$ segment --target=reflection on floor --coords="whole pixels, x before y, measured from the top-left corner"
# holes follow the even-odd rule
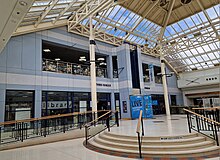
[[[72,140],[53,143],[28,147],[21,148],[10,150],[4,151],[0,151],[0,160],[43,160],[41,159],[48,160],[125,160],[129,158],[127,158],[112,156],[99,153],[86,149],[83,145],[84,138],[79,138],[81,139],[76,139]],[[145,135],[148,136],[171,135],[178,135],[188,133],[187,123],[185,115],[175,115],[170,117],[162,116],[155,116],[155,119],[150,119],[144,120],[145,131]],[[137,120],[132,120],[130,121],[121,121],[119,129],[116,127],[112,128],[111,132],[132,135],[136,135],[135,131],[136,129]],[[209,160],[219,160],[219,158],[213,158]]]

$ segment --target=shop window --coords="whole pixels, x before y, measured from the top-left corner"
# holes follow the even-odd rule
[[[177,105],[176,100],[176,95],[171,95],[171,104],[172,106],[176,106]]]
[[[117,60],[117,56],[112,56],[113,72],[113,78],[118,78],[118,67]]]
[[[34,118],[34,91],[15,90],[6,90],[6,96],[5,115],[5,121],[21,120],[26,119]]]
[[[67,46],[50,42],[46,41],[42,41],[42,70],[45,71],[61,73],[79,75],[86,76],[90,76],[90,70],[89,55],[89,51],[69,46]],[[96,53],[96,73],[97,77],[102,77],[106,78],[108,77],[107,72],[107,65],[106,60],[107,56],[99,53]]]
[[[148,64],[144,64],[143,62],[142,66],[143,74],[143,81],[146,82],[150,82],[149,71],[149,69]]]
[[[161,67],[155,66],[154,67],[154,71],[155,83],[160,84],[162,84],[162,76],[157,74],[161,73]]]

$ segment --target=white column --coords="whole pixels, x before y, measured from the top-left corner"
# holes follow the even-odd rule
[[[166,111],[166,115],[169,116],[170,114],[169,100],[168,95],[167,83],[166,78],[165,66],[164,57],[162,56],[160,57],[161,65],[161,72],[163,85],[164,95],[165,107]],[[160,50],[162,50],[161,48]]]
[[[91,82],[91,90],[92,106],[92,111],[97,111],[97,99],[96,82],[96,74],[95,57],[95,47],[94,34],[94,30],[92,22],[92,16],[90,16],[90,66]]]

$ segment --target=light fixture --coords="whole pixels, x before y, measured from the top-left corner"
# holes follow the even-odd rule
[[[84,58],[80,58],[79,61],[81,62],[85,62],[87,60]]]
[[[117,30],[116,26],[114,29],[115,33]]]
[[[102,58],[98,58],[97,61],[104,61],[106,59]]]
[[[193,34],[195,38],[196,37],[197,37],[201,35],[201,32],[197,32]]]
[[[51,50],[49,49],[43,49],[44,52],[51,52]]]
[[[102,62],[98,65],[108,65],[106,63]]]
[[[55,58],[56,61],[60,61],[62,59],[58,58]]]
[[[23,1],[19,1],[19,4],[22,6],[27,6],[27,2]]]
[[[81,56],[80,59],[85,59],[86,57],[85,56]]]

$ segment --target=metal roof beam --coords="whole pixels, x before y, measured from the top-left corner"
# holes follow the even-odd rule
[[[146,10],[148,11],[141,17],[142,18],[138,20],[140,21],[137,21],[135,25],[134,25],[130,31],[131,32],[133,32],[137,27],[146,17],[151,11],[158,3],[160,0],[158,0],[155,2],[154,3],[149,9],[150,10]],[[125,39],[125,40],[129,37],[130,33],[129,34],[128,33],[124,39]]]
[[[217,38],[220,40],[220,35],[219,35],[217,30],[213,24],[212,25],[212,21],[207,12],[204,8],[200,1],[201,0],[196,0],[198,4],[202,10],[205,16],[208,20],[208,21],[212,27],[212,28],[215,33]]]
[[[36,28],[47,15],[51,10],[57,3],[59,0],[53,0],[49,7],[46,8],[43,14],[39,17],[37,23],[36,21],[35,26]]]
[[[64,20],[60,20],[58,21],[54,24],[51,22],[40,23],[36,28],[35,25],[32,25],[20,27],[14,32],[12,36],[17,36],[19,35],[31,33],[43,30],[45,30],[49,29],[63,26],[67,25],[67,21],[65,18]]]
[[[68,31],[70,31],[82,21],[90,16],[90,15],[95,14],[102,10],[107,6],[112,3],[113,4],[114,4],[114,0],[89,0],[70,17],[68,21]]]

